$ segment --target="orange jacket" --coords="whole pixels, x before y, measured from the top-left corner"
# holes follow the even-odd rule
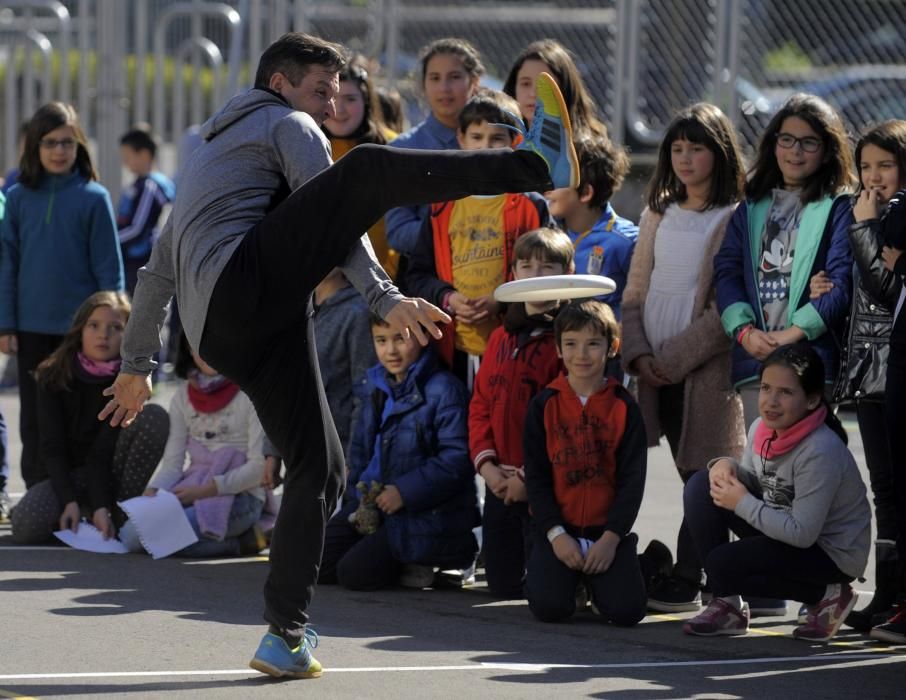
[[[454,291],[453,282],[452,250],[449,234],[449,223],[455,206],[464,199],[432,204],[430,216],[423,222],[417,249],[412,254],[406,271],[405,288],[410,295],[422,297],[441,307],[448,292]],[[552,224],[545,199],[537,193],[519,194],[508,194],[503,211],[504,257],[505,278],[511,280],[511,265],[513,261],[513,249],[516,239],[525,232]],[[438,352],[445,362],[451,365],[455,345],[452,332],[447,332],[438,343]]]
[[[539,532],[545,533],[554,526],[563,525],[572,535],[596,539],[607,529],[623,537],[630,532],[641,504],[646,474],[647,456],[646,437],[640,411],[633,398],[621,384],[612,378],[583,404],[562,374],[532,401],[526,421],[523,439],[526,483],[530,508]]]

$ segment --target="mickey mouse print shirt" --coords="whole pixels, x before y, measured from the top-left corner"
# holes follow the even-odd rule
[[[766,331],[782,330],[787,327],[790,283],[795,249],[803,209],[799,190],[786,190],[777,188],[772,191],[772,201],[762,236],[761,257],[758,270],[759,295],[763,310]]]

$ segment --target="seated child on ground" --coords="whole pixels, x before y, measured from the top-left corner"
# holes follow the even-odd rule
[[[256,525],[263,509],[265,494],[261,484],[264,458],[262,452],[263,431],[251,401],[236,385],[205,363],[189,345],[183,334],[175,371],[176,375],[188,381],[174,394],[170,404],[170,431],[163,457],[144,491],[144,496],[155,497],[159,489],[165,489],[178,497],[199,540],[176,553],[179,557],[208,557],[258,553],[266,545]],[[137,533],[131,521],[126,521],[119,537],[132,552],[139,552],[143,549]]]
[[[432,348],[423,349],[414,338],[405,339],[378,317],[372,317],[372,332],[379,363],[367,371],[371,392],[363,406],[350,448],[348,491],[354,491],[361,482],[365,506],[359,507],[358,498],[345,506],[328,523],[319,583],[337,583],[352,590],[372,590],[400,584],[417,588],[432,585],[435,566],[444,569],[466,569],[473,565],[478,547],[471,529],[479,524],[474,472],[469,459],[467,433],[468,397],[464,386],[448,372],[439,368]]]
[[[469,411],[470,454],[477,471],[485,480],[486,486],[482,525],[482,548],[488,587],[495,596],[522,599],[525,564],[530,546],[529,515],[524,479],[522,435],[529,403],[535,395],[557,377],[562,368],[554,339],[553,326],[560,302],[514,303],[507,306],[503,326],[493,331],[476,378]],[[514,279],[566,274],[572,271],[573,245],[565,233],[549,228],[541,228],[524,234],[515,242],[512,269]]]
[[[120,430],[97,420],[97,416],[109,400],[101,392],[110,385],[119,370],[121,340],[130,312],[130,303],[123,292],[104,291],[93,294],[80,306],[61,344],[37,369],[37,410],[40,435],[38,460],[50,477],[32,486],[11,513],[13,539],[20,544],[44,543],[58,528],[76,531],[83,516],[109,539],[126,518],[115,502],[140,495],[162,452],[168,426],[166,410],[149,404],[128,429]]]
[[[555,340],[566,371],[532,400],[526,420],[523,441],[526,486],[533,522],[533,543],[527,566],[525,590],[531,612],[543,622],[563,621],[576,611],[577,588],[584,583],[595,612],[604,620],[620,625],[634,625],[644,617],[646,608],[646,587],[637,552],[638,536],[631,531],[641,505],[646,477],[647,452],[645,431],[638,405],[618,381],[605,375],[606,361],[619,351],[619,327],[611,309],[600,301],[591,300],[565,305],[554,323]]]
[[[865,570],[870,544],[870,514],[865,488],[853,457],[846,446],[846,433],[824,398],[825,367],[818,353],[806,342],[778,347],[760,364],[759,417],[752,425],[741,462],[725,457],[713,461],[708,470],[695,473],[684,490],[685,519],[704,566],[713,597],[707,608],[683,626],[687,635],[743,635],[748,631],[749,611],[741,596],[755,596],[805,602],[808,619],[793,631],[794,638],[822,642],[832,638],[858,598],[849,584]],[[729,543],[730,529],[740,538]]]
[[[404,283],[409,294],[422,297],[442,308],[455,318],[454,333],[445,335],[440,345],[442,358],[461,379],[467,377],[466,356],[483,356],[490,333],[500,325],[500,304],[493,299],[494,288],[507,281],[513,262],[513,247],[518,236],[527,231],[552,224],[545,200],[537,193],[516,193],[489,196],[473,196],[432,205],[430,215],[423,222],[417,245],[410,257]],[[457,136],[461,149],[514,148],[519,135],[501,124],[517,128],[518,104],[501,92],[484,90],[468,102],[460,115]]]

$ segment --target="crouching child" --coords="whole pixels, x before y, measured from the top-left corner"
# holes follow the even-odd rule
[[[368,370],[369,396],[364,402],[351,440],[347,492],[355,495],[328,523],[319,582],[336,583],[353,590],[374,590],[396,585],[418,588],[432,585],[435,569],[469,569],[474,563],[478,548],[472,529],[480,523],[473,466],[469,457],[467,432],[468,396],[465,387],[453,375],[439,367],[433,350],[423,349],[413,337],[407,339],[378,317],[372,317],[372,335],[379,363]]]

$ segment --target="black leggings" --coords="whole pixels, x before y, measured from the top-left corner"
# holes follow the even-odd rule
[[[343,490],[344,454],[332,421],[319,374],[309,299],[315,287],[333,267],[341,265],[364,232],[390,208],[457,199],[473,194],[543,191],[551,186],[545,162],[526,151],[426,151],[362,145],[299,188],[247,233],[221,274],[211,297],[200,353],[207,362],[238,383],[252,401],[267,435],[286,461],[287,469],[283,498],[271,544],[270,573],[265,586],[265,619],[291,643],[301,638],[319,570],[327,520]]]
[[[817,544],[804,549],[792,546],[766,536],[730,511],[714,504],[710,494],[709,475],[707,471],[696,472],[689,480],[684,491],[684,509],[686,521],[700,556],[704,563],[710,589],[714,596],[739,595],[746,597],[765,597],[783,600],[790,599],[814,605],[823,597],[827,584],[850,582],[854,578],[842,572]],[[729,543],[729,530],[734,532],[740,539]]]

